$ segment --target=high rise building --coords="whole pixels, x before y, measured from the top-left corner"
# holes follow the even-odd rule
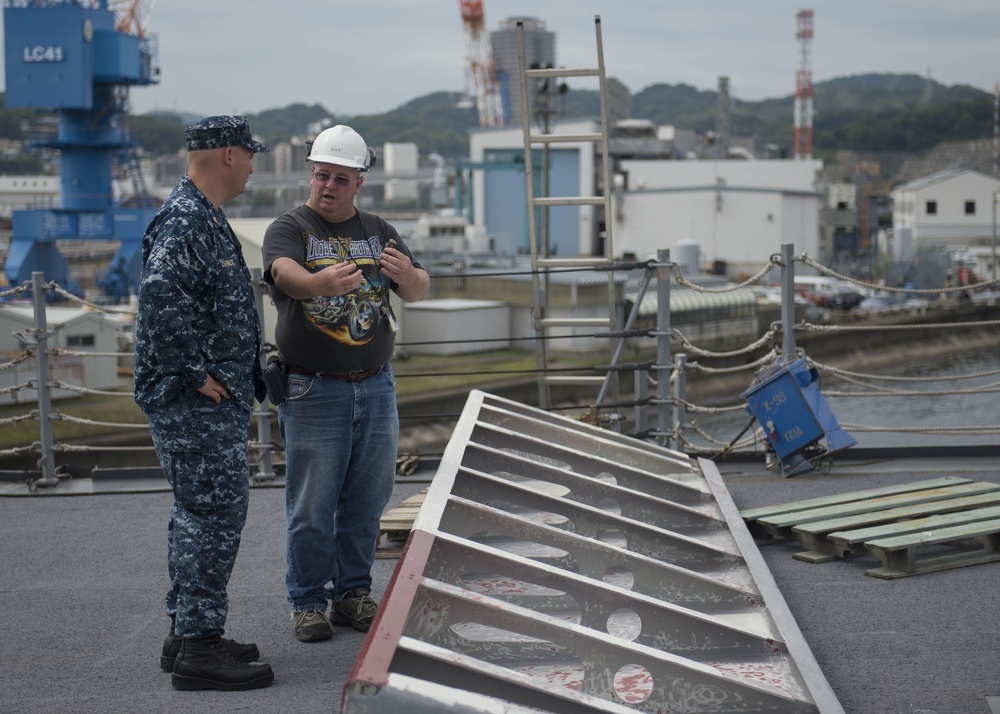
[[[520,125],[522,108],[521,101],[519,69],[519,52],[517,22],[523,22],[524,34],[526,66],[530,67],[534,64],[544,67],[556,65],[555,33],[547,31],[544,21],[528,17],[511,17],[501,22],[498,30],[490,33],[493,59],[501,89],[505,116],[505,124]]]

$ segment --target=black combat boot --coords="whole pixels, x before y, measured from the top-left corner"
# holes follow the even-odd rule
[[[229,651],[236,658],[247,663],[257,661],[260,657],[260,652],[256,644],[250,643],[243,644],[227,638],[220,638],[221,645]],[[160,662],[161,669],[166,672],[172,672],[175,664],[175,659],[179,652],[182,640],[176,636],[172,627],[171,631],[166,638],[161,651]]]
[[[263,663],[248,663],[238,659],[222,642],[220,637],[203,639],[180,639],[180,650],[176,657],[172,677],[172,687],[181,690],[195,690],[212,689],[228,691],[235,691],[261,688],[270,685],[275,678],[270,665]]]

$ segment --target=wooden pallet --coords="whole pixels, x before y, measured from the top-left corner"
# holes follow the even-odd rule
[[[379,531],[376,546],[376,558],[398,558],[413,526],[413,522],[423,503],[428,489],[425,489],[406,499],[396,507],[388,510],[380,517]]]
[[[742,511],[740,515],[744,518],[752,535],[761,544],[789,540],[793,538],[792,527],[811,520],[816,521],[829,517],[822,509],[833,508],[845,504],[855,504],[856,508],[864,509],[863,502],[906,493],[969,483],[970,479],[955,477],[946,477],[917,482],[785,503]]]
[[[808,550],[793,554],[796,559],[814,563],[860,555],[879,558],[883,566],[865,571],[867,575],[889,579],[1000,560],[1000,484],[949,477],[747,510],[741,514],[760,545],[795,539]]]
[[[972,514],[969,521],[955,525],[935,524],[918,531],[899,535],[878,537],[865,541],[865,548],[882,561],[882,567],[867,570],[865,574],[884,579],[891,579],[1000,560],[1000,517],[986,518],[979,514]],[[942,555],[930,555],[926,553],[928,546],[945,545],[955,547]],[[991,510],[995,516],[998,508],[974,510]]]

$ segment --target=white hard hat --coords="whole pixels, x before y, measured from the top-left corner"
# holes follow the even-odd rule
[[[309,161],[320,163],[327,163],[345,166],[365,171],[372,167],[375,162],[375,152],[371,147],[367,146],[362,138],[356,131],[345,125],[336,125],[321,132],[313,142],[308,157]]]

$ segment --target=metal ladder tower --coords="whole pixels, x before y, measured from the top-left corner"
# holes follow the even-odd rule
[[[617,374],[610,370],[606,376],[557,376],[548,374],[549,359],[546,338],[552,328],[592,328],[610,331],[614,327],[616,311],[616,295],[612,262],[614,254],[611,214],[611,188],[607,96],[600,16],[595,16],[597,67],[581,69],[551,68],[529,68],[527,64],[523,21],[517,21],[522,122],[530,249],[533,280],[533,316],[536,335],[539,376],[539,407],[547,410],[551,405],[551,384],[602,385],[597,405],[610,387],[617,397]],[[528,80],[554,80],[568,77],[597,77],[599,82],[601,132],[581,134],[532,133],[532,106]],[[603,318],[549,317],[549,269],[596,269],[608,265],[608,316]],[[548,229],[548,209],[553,206],[588,206],[603,207],[605,227],[602,256],[550,257]],[[589,142],[598,146],[601,156],[600,183],[592,196],[548,196],[548,164],[549,148],[552,144]],[[542,176],[537,178],[534,170],[532,149],[536,144],[542,147]],[[542,208],[542,229],[537,225],[536,208]],[[541,189],[536,197],[536,181]]]

